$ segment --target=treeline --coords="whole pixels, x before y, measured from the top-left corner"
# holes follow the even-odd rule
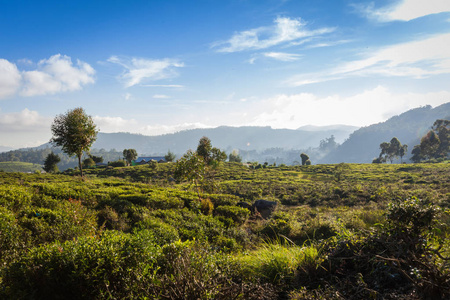
[[[47,147],[49,148],[37,149],[32,148],[26,149],[22,149],[16,150],[0,153],[0,162],[8,162],[12,161],[19,162],[26,162],[43,165],[45,160],[49,154],[53,152],[55,154],[59,156],[60,160],[61,161],[57,164],[60,171],[65,170],[69,168],[75,168],[77,165],[77,158],[68,156],[68,155],[61,151],[61,149],[56,147]],[[123,158],[122,152],[112,149],[108,151],[104,149],[93,149],[89,152],[94,156],[98,156],[103,158],[103,162],[116,161]],[[86,158],[88,157],[86,154]]]

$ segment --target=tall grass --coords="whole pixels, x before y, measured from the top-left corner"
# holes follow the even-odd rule
[[[317,246],[306,246],[302,247],[295,245],[290,245],[279,241],[274,243],[265,243],[258,249],[248,252],[237,254],[232,258],[238,269],[243,279],[251,281],[253,280],[275,284],[289,284],[294,277],[297,269],[308,269],[315,268],[320,264],[321,260]]]

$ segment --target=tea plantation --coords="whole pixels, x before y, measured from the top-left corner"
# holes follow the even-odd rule
[[[450,164],[347,164],[304,166],[249,166],[237,163],[223,163],[208,173],[200,188],[189,182],[174,181],[175,162],[155,166],[109,167],[87,169],[85,178],[80,178],[74,171],[58,174],[33,174],[0,172],[0,299],[450,299]],[[252,203],[261,199],[276,202],[275,209],[268,211],[255,209]]]

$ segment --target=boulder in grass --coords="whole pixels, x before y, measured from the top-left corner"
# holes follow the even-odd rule
[[[275,209],[277,205],[277,202],[272,201],[264,200],[261,199],[254,202],[254,204],[252,206],[252,211],[260,213],[261,216],[265,219],[269,218],[272,213]]]

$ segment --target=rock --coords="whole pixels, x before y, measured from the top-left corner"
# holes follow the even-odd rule
[[[261,216],[265,219],[269,218],[272,213],[275,209],[277,205],[277,202],[270,201],[264,200],[261,199],[254,202],[254,203],[252,206],[252,210],[255,212],[259,212]]]

